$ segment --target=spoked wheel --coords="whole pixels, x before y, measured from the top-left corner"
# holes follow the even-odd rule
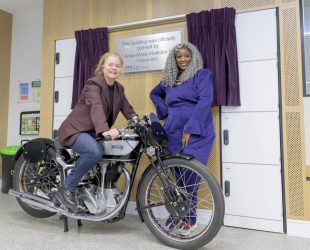
[[[50,200],[48,194],[52,192],[57,190],[60,184],[62,174],[57,166],[57,163],[55,159],[55,151],[51,148],[49,148],[45,157],[43,160],[37,163],[29,163],[25,161],[23,153],[19,158],[15,166],[14,183],[14,189],[18,191],[32,194]],[[44,218],[49,217],[55,214],[55,213],[30,205],[17,198],[19,204],[23,209],[27,213],[34,217],[40,218]]]
[[[223,222],[224,212],[224,201],[221,189],[213,176],[206,167],[194,160],[189,160],[177,158],[169,159],[162,161],[166,170],[170,184],[170,188],[164,187],[161,180],[164,176],[159,177],[156,173],[153,168],[150,168],[142,181],[139,196],[139,203],[144,221],[153,234],[167,245],[175,248],[184,249],[196,249],[206,244],[214,238],[220,229]]]

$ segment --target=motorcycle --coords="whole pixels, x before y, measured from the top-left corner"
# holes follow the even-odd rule
[[[149,165],[145,170],[139,182],[136,199],[136,209],[141,220],[158,239],[170,247],[182,249],[196,249],[210,242],[217,234],[223,222],[224,212],[224,201],[222,191],[216,180],[210,172],[207,167],[195,160],[193,156],[180,153],[174,154],[168,154],[165,148],[166,136],[163,128],[155,114],[149,113],[141,119],[136,116],[123,128],[119,129],[121,133],[118,140],[98,140],[104,147],[104,154],[101,161],[84,175],[76,190],[77,210],[73,211],[67,208],[55,200],[55,193],[73,168],[79,155],[68,148],[60,146],[57,142],[46,138],[38,138],[25,143],[15,156],[15,174],[13,178],[14,188],[8,193],[16,197],[19,204],[24,211],[34,217],[45,218],[58,214],[62,216],[81,220],[112,222],[116,222],[124,218],[130,195],[142,155],[149,161]],[[180,234],[178,229],[189,219],[196,221],[195,229],[188,234]],[[195,181],[187,182],[188,178],[194,176]]]

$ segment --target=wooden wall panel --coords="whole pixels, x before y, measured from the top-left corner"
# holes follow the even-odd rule
[[[139,21],[147,19],[147,12],[148,0],[136,0],[122,1],[100,0],[94,0],[93,7],[93,15],[94,23],[96,27],[104,27],[114,25]]]
[[[0,38],[1,36],[0,43],[0,147],[7,146],[8,118],[9,95],[10,77],[11,52],[12,30],[12,22],[13,18],[11,14],[0,10]],[[0,177],[1,179],[2,172],[1,159],[0,162]]]
[[[240,0],[219,0],[220,2],[220,6],[223,7],[234,7],[237,11],[250,10],[254,10],[258,9],[267,8],[277,7],[276,5],[278,1],[279,0]]]
[[[298,4],[292,5],[283,5],[279,12],[280,20],[279,28],[281,49],[280,48],[281,66],[282,94],[283,147],[284,153],[286,204],[287,217],[291,219],[310,219],[310,212],[305,210],[305,204],[307,204],[309,199],[309,189],[307,192],[306,177],[305,156],[303,112],[302,70],[301,61],[301,48],[300,33],[299,8]]]
[[[152,18],[156,18],[186,14],[192,12],[198,12],[204,10],[208,10],[216,7],[216,0],[194,0],[196,1],[190,0],[192,1],[186,0],[153,0],[152,3]]]
[[[74,36],[74,31],[84,29],[90,29],[92,20],[91,18],[92,10],[92,1],[78,0],[44,0],[44,24],[43,39],[60,39]]]
[[[42,67],[41,82],[40,105],[40,137],[52,138],[53,118],[53,102],[54,94],[53,96],[54,90],[54,68],[55,40],[43,40],[42,55]]]

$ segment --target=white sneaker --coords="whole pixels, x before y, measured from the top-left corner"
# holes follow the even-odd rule
[[[184,222],[177,228],[176,233],[181,236],[187,236],[193,231],[197,228],[197,224],[191,225],[188,224]]]

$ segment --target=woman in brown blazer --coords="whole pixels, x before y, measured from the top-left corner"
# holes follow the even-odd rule
[[[61,145],[66,146],[70,146],[74,151],[78,152],[80,156],[72,170],[65,180],[64,184],[56,194],[57,198],[66,206],[71,209],[76,209],[75,190],[83,175],[100,161],[104,151],[103,145],[99,143],[94,139],[99,136],[109,136],[115,140],[119,135],[118,129],[110,129],[114,123],[120,110],[127,120],[137,114],[129,103],[124,93],[124,88],[116,79],[120,74],[122,69],[123,63],[121,56],[116,53],[107,52],[102,56],[97,66],[95,73],[95,77],[88,79],[80,97],[79,101],[72,111],[59,128],[58,135],[58,140]]]

